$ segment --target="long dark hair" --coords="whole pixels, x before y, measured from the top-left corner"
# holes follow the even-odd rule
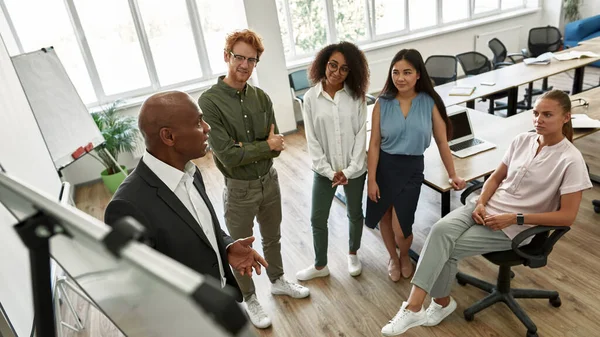
[[[571,100],[569,95],[560,90],[554,89],[544,93],[538,97],[537,101],[544,99],[550,99],[556,101],[563,110],[563,114],[571,113]],[[565,123],[563,124],[562,131],[563,135],[571,142],[573,142],[573,127],[570,119]]]
[[[340,52],[344,57],[350,70],[344,82],[351,90],[353,98],[357,99],[365,100],[365,96],[369,83],[370,74],[367,61],[363,52],[353,43],[343,41],[336,44],[330,44],[319,51],[316,56],[309,69],[309,79],[314,84],[318,83],[326,78],[327,63],[332,55],[335,51]]]
[[[445,105],[438,93],[434,89],[431,79],[428,74],[421,54],[416,49],[402,49],[393,58],[390,65],[386,82],[380,96],[385,98],[392,99],[396,97],[398,93],[398,90],[394,84],[392,77],[392,72],[393,66],[399,61],[404,60],[412,65],[420,76],[415,85],[415,91],[418,93],[423,92],[429,95],[433,100],[440,114],[446,125],[446,129],[447,139],[450,140],[452,136],[452,125],[448,117]]]

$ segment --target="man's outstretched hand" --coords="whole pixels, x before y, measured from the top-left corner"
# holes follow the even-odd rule
[[[268,268],[268,264],[265,259],[256,252],[251,246],[251,243],[256,239],[252,236],[247,238],[237,240],[227,248],[227,255],[229,264],[242,275],[252,276],[252,269],[254,268],[257,274],[261,275],[261,265]]]

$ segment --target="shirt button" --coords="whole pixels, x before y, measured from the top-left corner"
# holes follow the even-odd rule
[[[241,99],[241,102],[243,102],[243,99]]]
[[[251,131],[247,130],[247,134],[248,133]]]
[[[247,118],[247,115],[244,115],[244,118]]]

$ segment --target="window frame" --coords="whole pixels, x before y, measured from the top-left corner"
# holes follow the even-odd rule
[[[104,105],[120,99],[130,99],[148,95],[160,90],[169,90],[177,88],[188,87],[213,80],[225,73],[221,71],[212,71],[202,28],[200,13],[196,0],[185,0],[185,4],[192,28],[192,34],[202,73],[202,76],[181,82],[165,85],[161,85],[148,38],[144,24],[143,17],[137,0],[126,0],[128,5],[140,46],[151,85],[119,93],[107,95],[104,90],[93,55],[84,31],[79,14],[75,5],[75,0],[64,0],[65,10],[71,22],[75,36],[97,100],[86,104],[88,108],[92,108]],[[0,8],[6,19],[11,33],[20,54],[25,52],[4,0],[0,0]]]
[[[511,8],[502,10],[502,0],[496,0],[498,5],[497,9],[481,13],[474,14],[477,0],[468,0],[468,18],[443,23],[443,1],[452,1],[450,0],[436,0],[436,24],[431,26],[418,29],[410,29],[409,0],[396,0],[403,1],[404,5],[405,24],[404,29],[382,34],[377,34],[376,28],[375,7],[375,0],[362,0],[366,2],[365,10],[368,17],[368,24],[365,26],[367,38],[361,41],[356,42],[357,45],[366,45],[411,34],[420,33],[441,28],[446,26],[459,24],[480,19],[487,17],[492,17],[509,12],[521,10],[528,8],[527,0],[522,0],[521,6]],[[289,0],[280,0],[283,4],[284,8],[283,12],[286,17],[288,35],[290,46],[290,54],[286,56],[286,62],[291,63],[310,57],[312,53],[307,53],[297,54],[294,42],[294,30],[291,22]],[[335,14],[333,8],[333,0],[321,0],[324,1],[326,13],[326,33],[327,39],[326,44],[337,43],[337,30],[335,26]]]

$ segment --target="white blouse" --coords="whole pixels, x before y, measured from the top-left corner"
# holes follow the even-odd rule
[[[323,85],[320,83],[308,90],[304,96],[304,107],[303,116],[309,154],[312,160],[312,169],[317,173],[332,180],[335,173],[342,171],[347,179],[355,179],[367,171],[366,148],[366,128],[367,112],[366,101],[353,98],[350,90],[346,85],[331,98],[329,94],[323,90]]]

